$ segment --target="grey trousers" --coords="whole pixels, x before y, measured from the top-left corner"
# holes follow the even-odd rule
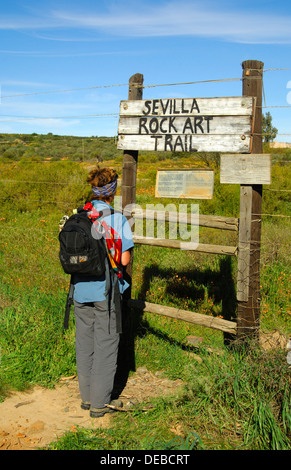
[[[111,397],[117,365],[117,359],[120,334],[116,332],[116,319],[114,310],[112,308],[109,315],[107,302],[103,301],[83,304],[74,301],[74,309],[76,321],[76,356],[79,387],[82,401],[90,402],[92,408],[102,408],[111,401]]]

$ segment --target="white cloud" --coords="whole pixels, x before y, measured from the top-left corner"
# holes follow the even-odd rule
[[[3,14],[5,15],[1,15],[0,22],[0,30],[21,30],[42,29],[59,27],[66,26],[65,22],[61,22],[55,18],[50,15],[49,14],[46,18],[42,18],[38,16],[18,15],[18,16],[14,15],[12,16]]]
[[[179,1],[175,0],[162,2],[151,5],[142,3],[125,6],[115,2],[111,5],[109,0],[107,10],[101,12],[98,4],[96,12],[84,4],[83,9],[58,10],[15,16],[4,15],[0,20],[0,29],[34,31],[54,31],[57,40],[67,41],[77,40],[76,36],[80,35],[80,40],[97,40],[100,33],[115,37],[159,37],[182,36],[211,37],[233,42],[267,44],[290,44],[291,18],[289,14],[283,15],[269,12],[262,10],[258,12],[247,7],[227,7],[226,3],[209,0],[203,3],[189,0]],[[74,35],[73,39],[69,35],[61,36],[66,32]],[[52,40],[56,38],[51,34],[46,37]],[[87,38],[86,33],[91,33]]]
[[[2,86],[21,87],[45,87],[49,86],[52,87],[52,85],[47,83],[39,82],[28,81],[12,80],[3,80],[1,83]],[[0,52],[1,54],[1,50]]]
[[[20,56],[22,55],[30,57],[51,58],[63,58],[74,57],[72,58],[81,57],[109,56],[118,55],[131,55],[145,53],[145,51],[140,52],[140,51],[137,52],[124,50],[120,51],[106,51],[84,52],[61,52],[45,51],[41,50],[37,51],[33,50],[0,50],[0,54],[18,55]],[[58,41],[58,38],[50,38],[51,40]],[[70,42],[72,40],[68,38],[66,42]],[[36,36],[43,39],[40,35]],[[73,40],[77,42],[77,39]],[[63,38],[62,41],[65,41]]]
[[[36,101],[29,103],[29,116],[55,116],[69,116],[81,114],[89,114],[89,112],[92,108],[92,104],[88,102],[87,103],[81,102],[68,103],[62,102],[53,103],[49,102]],[[16,115],[27,116],[27,111],[28,105],[27,101],[15,101],[17,100],[9,101],[4,99],[5,95],[1,104],[1,115],[4,115],[6,113],[11,115],[12,113]]]
[[[257,13],[249,11],[237,10],[226,10],[221,2],[217,8],[217,3],[206,3],[173,1],[160,5],[148,7],[141,6],[134,12],[128,11],[124,8],[115,7],[106,14],[101,14],[67,11],[53,11],[54,18],[76,28],[83,28],[100,30],[111,35],[129,37],[191,36],[212,37],[234,42],[251,43],[290,43],[291,17],[261,12]]]

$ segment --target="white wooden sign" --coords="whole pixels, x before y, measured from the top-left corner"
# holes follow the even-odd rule
[[[214,179],[214,171],[205,169],[191,169],[187,170],[158,170],[157,174],[155,194],[156,197],[177,198],[200,199],[210,199],[213,197]]]
[[[226,183],[246,185],[247,184],[271,184],[271,155],[267,154],[233,155],[229,154],[227,155],[221,155],[220,174],[220,183]]]
[[[251,151],[251,138],[255,97],[227,97],[223,98],[203,98],[136,100],[120,101],[120,116],[118,130],[118,148],[126,150],[173,151],[190,152],[203,151],[232,152],[243,153]]]

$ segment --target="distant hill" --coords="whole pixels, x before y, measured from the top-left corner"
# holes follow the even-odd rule
[[[115,137],[96,136],[88,137],[65,136],[55,135],[49,133],[45,135],[33,133],[34,134],[0,134],[0,161],[4,162],[21,161],[41,161],[45,160],[52,161],[57,161],[65,159],[72,161],[98,162],[102,162],[108,160],[115,160],[115,162],[122,162],[123,155],[123,151],[117,149],[116,141]],[[169,158],[174,160],[178,160],[182,158],[193,158],[193,163],[199,161],[203,167],[213,163],[216,167],[219,160],[219,153],[204,153],[162,152],[139,152],[139,161],[143,161],[155,163]]]
[[[45,135],[35,134],[0,134],[0,161],[18,161],[23,159],[34,160],[51,160],[56,161],[64,159],[68,159],[74,161],[94,161],[100,162],[114,159],[122,155],[122,151],[118,150],[115,141],[115,137],[79,137],[54,135],[50,133]]]
[[[84,162],[100,163],[109,160],[121,163],[123,158],[123,151],[117,149],[116,141],[115,137],[98,136],[87,137],[65,136],[56,135],[49,133],[45,135],[33,133],[34,134],[0,134],[0,162],[27,161],[53,161],[66,160]],[[195,166],[210,167],[219,168],[220,154],[217,152],[208,153],[204,152],[191,153],[175,152],[139,152],[139,161],[157,163],[162,160],[171,159],[173,162],[185,158]],[[290,161],[291,157],[291,148],[277,148],[271,144],[264,144],[264,153],[271,153],[273,157],[273,161]]]

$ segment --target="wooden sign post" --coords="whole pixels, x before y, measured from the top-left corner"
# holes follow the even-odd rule
[[[124,270],[124,277],[130,286],[125,291],[123,295],[122,310],[122,329],[126,334],[121,335],[121,340],[119,346],[119,352],[116,376],[115,377],[115,387],[121,390],[125,386],[128,376],[130,370],[135,370],[134,345],[134,340],[132,336],[132,326],[130,325],[129,302],[131,298],[131,294],[133,259],[133,253],[131,253],[130,261]],[[122,183],[121,193],[122,199],[122,209],[126,217],[130,220],[132,213],[126,213],[125,208],[136,202],[136,182],[138,155],[138,151],[130,149],[124,149]],[[143,75],[138,73],[130,77],[129,83],[128,100],[137,100],[142,99],[143,91]]]
[[[241,185],[240,206],[237,298],[238,302],[237,323],[233,325],[232,331],[236,332],[239,340],[258,338],[260,307],[260,257],[262,184],[270,184],[270,155],[263,155],[262,142],[262,99],[263,63],[258,61],[246,61],[242,63],[243,71],[243,97],[211,98],[164,99],[142,100],[143,77],[140,73],[130,77],[128,100],[120,102],[120,115],[118,131],[118,148],[124,150],[122,190],[122,208],[135,203],[138,150],[181,152],[228,152],[236,155],[224,155],[222,159],[221,174],[221,182],[236,183]],[[150,239],[150,245],[167,246],[181,249],[180,241],[159,239],[154,243]],[[195,250],[205,251],[208,247],[195,244]],[[126,270],[126,274],[131,278],[132,260]],[[230,247],[234,249],[225,253],[235,255],[238,247]],[[189,191],[179,193],[179,197],[188,197]],[[126,292],[126,301],[130,299],[131,293],[129,288]],[[172,185],[172,191],[176,194],[180,187]],[[164,190],[166,186],[161,184],[157,187],[158,191]],[[143,238],[139,243],[147,243],[149,239]],[[132,214],[123,212],[129,219]],[[154,311],[160,314],[161,306]],[[192,321],[198,322],[194,314]],[[151,308],[147,304],[144,308]]]
[[[122,210],[127,207],[136,202],[136,177],[137,173],[138,151],[130,148],[124,149],[123,162],[122,189],[121,188],[122,204]],[[129,82],[128,100],[138,100],[142,99],[143,91],[143,75],[138,73],[130,77]],[[124,274],[127,278],[130,286],[131,286],[133,255],[132,254],[130,262],[127,266]],[[130,298],[131,294],[131,287],[126,290],[126,297]],[[129,219],[133,215],[124,211],[124,215]],[[126,305],[126,300],[123,304]]]
[[[123,159],[123,165],[122,196],[122,209],[130,204],[135,203],[136,197],[136,175],[137,171],[138,151],[130,146],[128,147],[123,147],[124,152]],[[143,74],[136,74],[129,78],[129,86],[128,99],[136,102],[136,100],[141,100],[143,92]],[[132,214],[128,214],[129,218]]]
[[[242,223],[242,230],[245,232],[246,242],[250,249],[248,277],[246,272],[240,274],[245,277],[245,282],[248,281],[249,288],[246,296],[245,292],[238,300],[237,327],[237,336],[239,340],[258,339],[259,335],[260,319],[260,260],[261,238],[262,183],[258,181],[259,182],[251,185],[241,184],[241,194],[240,198]],[[251,96],[256,98],[256,104],[251,154],[250,158],[263,153],[262,136],[262,96],[263,74],[263,62],[252,60],[242,62],[243,74],[243,97]],[[241,249],[241,257],[245,256]],[[240,263],[243,264],[243,258]]]

